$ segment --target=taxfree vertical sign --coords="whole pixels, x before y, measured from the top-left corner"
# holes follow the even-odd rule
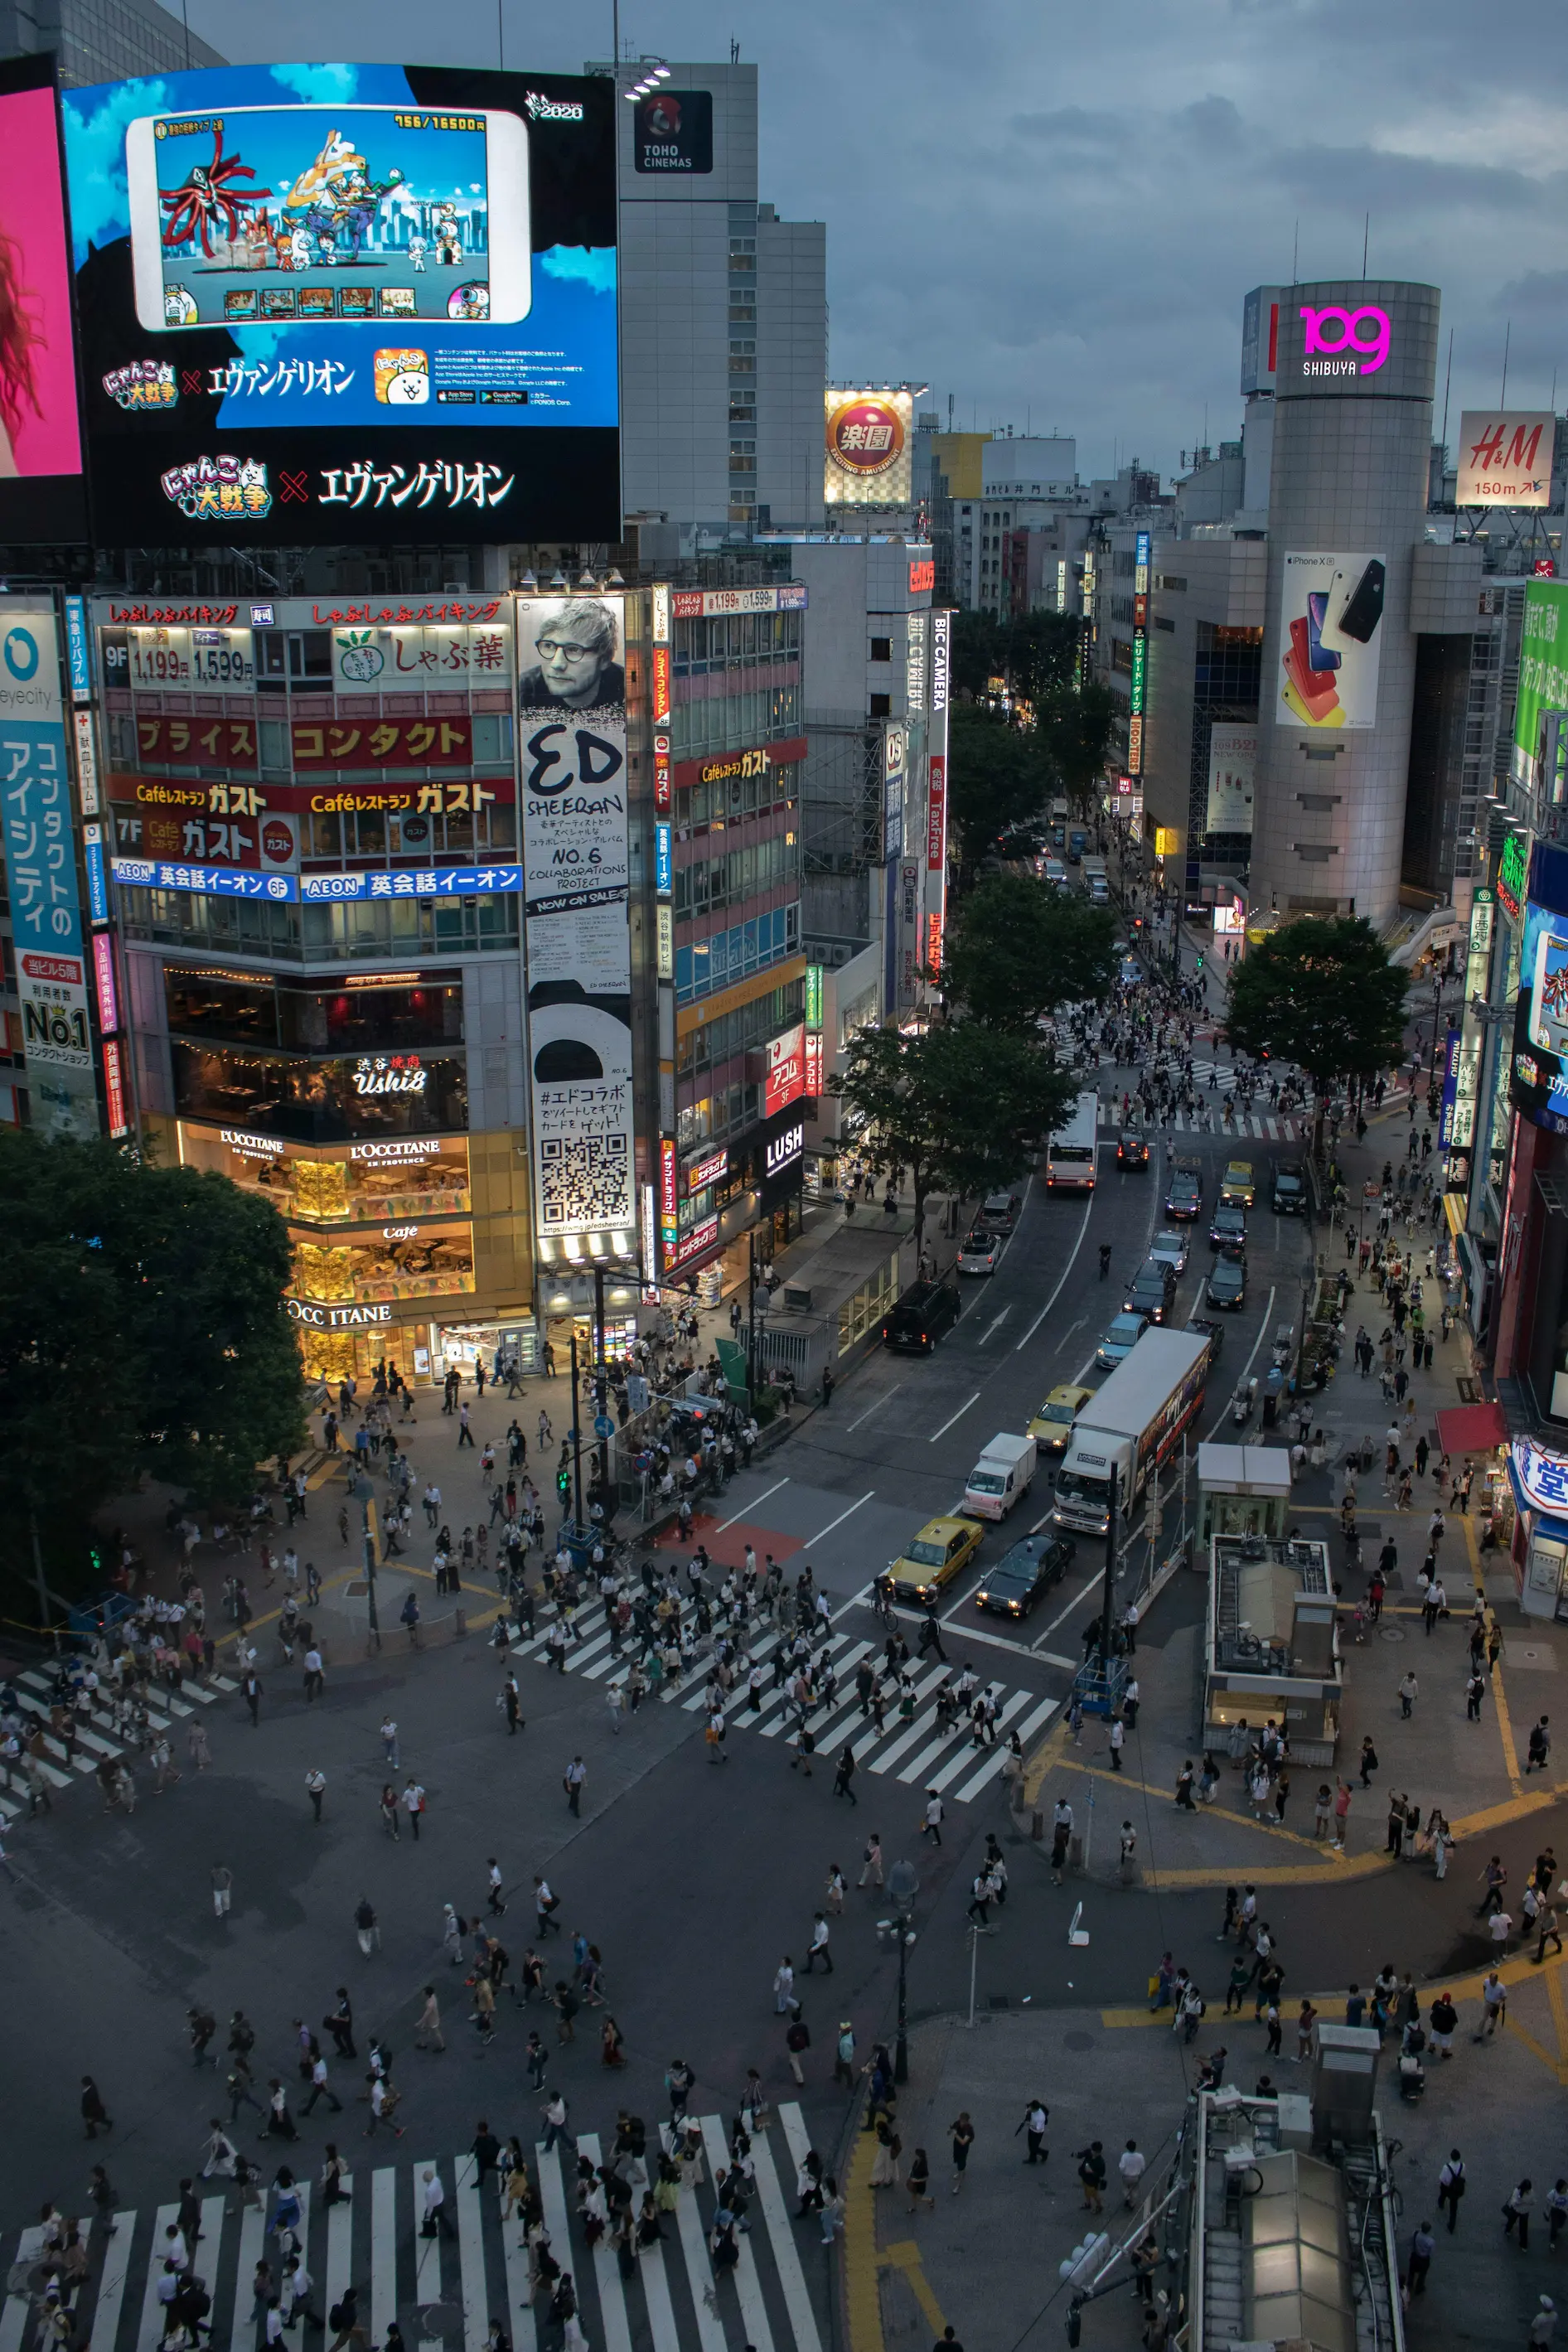
[[[100,1129],[84,955],[75,824],[62,701],[58,624],[48,599],[0,596],[0,809],[33,1127],[55,1138],[92,1138]]]

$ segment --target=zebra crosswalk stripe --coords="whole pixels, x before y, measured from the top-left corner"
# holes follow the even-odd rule
[[[0,2352],[19,2352],[31,2307],[29,2297],[25,2292],[8,2294],[0,2313]],[[21,2234],[16,2259],[19,2265],[36,2258],[43,2245],[44,2231],[41,2225],[35,2225]]]
[[[456,2170],[456,2209],[463,2315],[465,2352],[484,2352],[489,2323],[481,2208],[482,2191],[476,2181],[477,2163],[471,2153],[458,2159]]]
[[[718,2173],[729,2161],[721,2116],[698,2116],[710,2178],[679,2191],[675,2229],[639,2252],[635,2269],[624,2276],[616,2252],[603,2242],[590,2262],[570,2192],[574,2153],[596,2163],[602,2144],[595,2134],[531,2156],[556,2259],[575,2276],[584,2331],[600,2352],[724,2352],[744,2341],[758,2352],[824,2352],[825,2337],[789,2193],[810,2137],[797,2102],[778,2107],[783,2138],[760,2132],[752,2142],[756,2193],[735,2269],[715,2281],[706,2232]],[[542,2333],[520,2217],[505,2220],[500,2176],[478,2183],[471,2152],[438,2162],[455,2240],[422,2235],[424,2160],[405,2169],[404,2160],[363,2173],[315,2226],[316,2265],[326,2276],[313,2306],[327,2316],[358,2277],[363,2295],[368,2263],[368,2326],[374,2340],[383,2341],[394,2318],[453,2299],[460,2278],[463,2352],[483,2352],[492,2312],[502,2311],[514,2352],[537,2352]],[[112,2231],[95,2222],[89,2231],[89,2282],[77,2308],[77,2340],[93,2352],[158,2352],[164,2317],[158,2295],[166,2231],[178,2209],[120,2212]],[[215,2298],[214,2342],[245,2352],[257,2345],[260,2316],[254,2304],[255,2271],[267,2245],[267,2206],[258,2201],[227,2217],[223,2197],[205,2198],[193,2265]],[[35,2299],[22,2284],[0,2305],[0,2352],[44,2352]],[[0,2252],[16,2276],[42,2248],[41,2228],[20,2231]],[[301,2256],[309,2269],[310,2201],[300,2182]]]
[[[760,2202],[769,2228],[797,2352],[821,2352],[820,2340],[785,2203],[765,2136],[759,2135],[752,2144],[752,2158]]]
[[[116,2211],[106,2246],[99,2283],[89,2352],[112,2352],[119,2329],[125,2286],[129,2276],[137,2216],[135,2210]]]
[[[136,2341],[136,2352],[154,2352],[163,2334],[163,2311],[157,2295],[166,2231],[177,2221],[178,2206],[171,2204],[157,2208],[154,2217],[152,2242]],[[17,2352],[17,2347],[0,2344],[0,2352]]]
[[[233,2312],[229,2342],[235,2348],[255,2340],[254,2295],[254,2275],[257,2263],[261,2260],[265,2241],[266,2213],[259,2204],[243,2211],[237,2260],[233,2289]],[[112,2337],[101,2351],[112,2352]]]
[[[600,2236],[592,2252],[605,2352],[631,2352],[631,2339],[623,2283],[616,2252],[607,2241],[607,2234]],[[597,2134],[579,2134],[576,2141],[580,2151],[596,2168],[603,2160]]]
[[[951,1675],[951,1666],[937,1664],[920,1673],[912,1686],[917,1713],[909,1724],[889,1723],[879,1735],[859,1711],[859,1696],[848,1682],[863,1661],[875,1656],[872,1642],[834,1633],[826,1650],[839,1687],[828,1707],[816,1709],[810,1723],[818,1750],[847,1741],[857,1748],[857,1763],[880,1776],[918,1750],[897,1776],[903,1782],[922,1781],[944,1789],[960,1778],[973,1754],[971,1731],[963,1721],[942,1727],[936,1707],[926,1703]],[[761,1691],[759,1706],[751,1707],[749,1683],[743,1678],[725,1697],[722,1709],[728,1727],[755,1731],[765,1740],[785,1737],[795,1717],[787,1680]],[[611,1649],[607,1630],[565,1655],[565,1671],[599,1678],[616,1666],[619,1682],[629,1669],[627,1652]],[[1023,1687],[1005,1695],[1003,1684],[991,1684],[1000,1709],[997,1729],[1005,1728],[1023,1709],[1032,1707],[1025,1730],[1046,1721],[1058,1704]],[[655,1695],[661,1704],[696,1714],[708,1706],[706,1678],[696,1676],[659,1687]],[[990,1756],[954,1792],[955,1801],[970,1802],[1000,1769],[1005,1751],[998,1742]],[[760,1664],[773,1662],[784,1633],[775,1628],[759,1636],[749,1654]],[[550,1666],[542,1634],[513,1646],[512,1656],[530,1654]]]
[[[732,2273],[745,2327],[749,2352],[773,2352],[773,2341],[758,2279],[754,2254],[746,2234],[736,2232],[739,2259]],[[706,2154],[716,2183],[720,2170],[728,2168],[729,2157],[721,2120],[710,2115],[700,2119]]]
[[[396,2316],[396,2169],[391,2167],[375,2168],[372,2177],[371,2331],[373,2343],[384,2344],[387,2329]]]

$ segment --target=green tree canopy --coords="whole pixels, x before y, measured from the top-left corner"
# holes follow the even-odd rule
[[[1116,710],[1115,698],[1102,683],[1090,677],[1077,687],[1069,680],[1053,684],[1036,704],[1033,732],[1041,752],[1063,792],[1080,808],[1085,807],[1103,780],[1105,757],[1111,740]]]
[[[1054,689],[1071,688],[1081,642],[1081,625],[1072,616],[1037,611],[1005,621],[984,613],[960,612],[955,624],[952,659],[953,693],[984,702],[992,697],[992,679],[1003,679],[1005,694],[1014,705],[1024,704],[1035,712]]]
[[[1296,1062],[1312,1079],[1320,1096],[1331,1080],[1368,1076],[1402,1054],[1407,974],[1391,963],[1384,945],[1363,918],[1300,918],[1248,947],[1246,960],[1230,973],[1226,1031],[1232,1045],[1257,1056],[1264,1052]]]
[[[0,1265],[0,1412],[8,1439],[0,1464],[0,1494],[14,1528],[36,1513],[47,1525],[60,1577],[60,1537],[140,1475],[156,1476],[207,1503],[236,1499],[246,1491],[258,1462],[300,1444],[305,1426],[299,1359],[281,1297],[290,1274],[287,1229],[273,1208],[216,1174],[143,1164],[110,1143],[47,1142],[30,1130],[0,1129],[0,1178],[13,1241]]]
[[[1003,717],[981,709],[955,704],[950,708],[949,807],[964,866],[974,866],[988,854],[1026,855],[1043,840],[1053,779],[1032,735]]]
[[[844,1066],[830,1080],[830,1089],[863,1116],[868,1131],[864,1154],[879,1174],[898,1168],[909,1172],[914,1191],[916,1244],[921,1243],[926,1202],[932,1191],[971,1196],[1011,1181],[1027,1169],[1074,1096],[1074,1084],[1037,1043],[990,1030],[972,1022],[906,1035],[895,1026],[863,1030],[852,1040]]]
[[[1066,1003],[1106,996],[1116,976],[1115,924],[1112,913],[1078,898],[1068,898],[1029,876],[1005,874],[985,877],[959,901],[943,949],[942,985],[950,999],[961,1003],[973,1020],[994,1029],[1034,1036],[1041,1016]]]

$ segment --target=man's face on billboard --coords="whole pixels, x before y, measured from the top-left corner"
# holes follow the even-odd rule
[[[596,701],[601,680],[609,663],[611,648],[605,641],[593,642],[581,624],[563,622],[552,625],[538,638],[536,646],[542,674],[552,698],[570,708],[589,708]]]

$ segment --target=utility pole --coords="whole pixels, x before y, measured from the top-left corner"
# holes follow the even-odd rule
[[[578,1346],[574,1325],[571,1341],[572,1419],[569,1433],[573,1460],[575,1529],[580,1532],[584,1525],[582,1483]]]
[[[1117,1554],[1117,1512],[1119,1487],[1119,1473],[1113,1462],[1111,1471],[1110,1507],[1106,1541],[1105,1580],[1101,1619],[1101,1658],[1108,1699],[1110,1687],[1110,1664],[1111,1653],[1111,1627]]]
[[[596,1345],[595,1391],[596,1424],[607,1418],[607,1354],[605,1328],[604,1269],[596,1264],[594,1270],[595,1313],[595,1341]],[[597,1431],[599,1479],[602,1496],[607,1498],[609,1475],[608,1440]]]

